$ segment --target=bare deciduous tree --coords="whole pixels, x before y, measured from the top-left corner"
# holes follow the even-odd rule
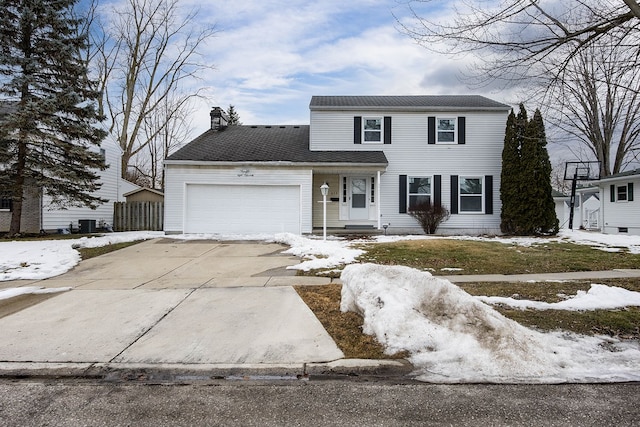
[[[640,85],[638,80],[640,67],[640,6],[637,0],[568,0],[561,2],[550,0],[527,0],[503,1],[499,3],[482,0],[461,0],[454,3],[452,18],[437,22],[421,18],[418,5],[432,5],[440,3],[434,0],[415,0],[410,2],[415,19],[412,24],[402,23],[405,32],[428,49],[449,54],[476,53],[478,58],[468,82],[474,84],[502,81],[506,86],[514,84],[526,90],[530,98],[540,103],[549,123],[558,127],[574,140],[580,141],[590,156],[602,162],[601,176],[622,171],[633,150],[639,143],[638,117],[640,105]],[[573,147],[572,152],[582,151]]]
[[[426,48],[445,53],[456,53],[481,52],[484,65],[482,71],[488,78],[515,79],[523,76],[531,77],[529,68],[541,62],[547,64],[545,71],[550,69],[549,64],[555,64],[555,74],[561,73],[574,55],[605,37],[617,41],[618,45],[634,51],[638,62],[640,49],[638,33],[640,29],[640,5],[637,0],[566,0],[561,2],[550,0],[504,0],[500,2],[481,0],[461,0],[454,2],[439,0],[409,0],[414,19],[410,22],[400,22],[404,31]],[[453,16],[450,20],[436,21],[421,17],[419,8],[423,5],[445,11],[449,8]],[[636,62],[626,66],[636,66]]]
[[[145,159],[148,163],[140,169],[146,171],[150,187],[164,189],[164,176],[163,159],[186,143],[191,134],[191,119],[193,110],[192,105],[187,98],[176,96],[165,98],[154,115],[146,118],[144,122],[144,133],[149,142],[147,146],[147,155]]]
[[[198,91],[187,88],[189,81],[197,79],[200,72],[211,67],[198,61],[199,48],[216,33],[214,27],[201,27],[196,20],[197,10],[183,15],[178,0],[127,0],[116,9],[110,11],[100,27],[93,32],[93,60],[102,84],[104,113],[111,119],[109,131],[122,150],[122,177],[126,175],[128,167],[135,164],[135,157],[144,153],[144,149],[162,133],[173,118],[183,114],[182,110],[189,100],[198,96]],[[155,122],[153,129],[146,125],[144,120]],[[165,118],[165,122],[160,121],[161,116]]]
[[[606,176],[621,172],[632,157],[632,151],[640,146],[640,67],[623,67],[628,51],[603,41],[585,48],[574,56],[567,65],[562,80],[552,79],[543,92],[547,109],[548,121],[581,143],[591,156],[601,162],[600,176]]]

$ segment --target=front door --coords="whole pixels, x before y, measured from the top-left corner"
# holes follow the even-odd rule
[[[349,188],[349,220],[365,220],[369,218],[368,193],[368,179],[360,177],[350,177],[349,180],[350,183]]]

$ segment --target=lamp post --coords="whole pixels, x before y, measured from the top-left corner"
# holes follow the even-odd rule
[[[326,205],[326,200],[329,188],[329,185],[325,182],[320,186],[321,193],[323,197],[323,240],[327,241],[326,240]]]

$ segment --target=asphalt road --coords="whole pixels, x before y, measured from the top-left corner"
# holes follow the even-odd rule
[[[277,426],[404,426],[408,425],[499,426],[629,426],[640,424],[640,410],[637,399],[640,394],[640,384],[575,385],[439,385],[410,383],[398,384],[388,380],[311,380],[279,381],[227,381],[185,384],[111,383],[85,381],[0,380],[0,426]]]

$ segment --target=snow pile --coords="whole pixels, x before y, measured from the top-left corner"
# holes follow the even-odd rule
[[[555,303],[550,303],[526,300],[519,300],[512,298],[489,296],[481,296],[475,297],[482,301],[491,304],[502,304],[521,309],[552,310],[582,310],[615,309],[630,306],[640,306],[640,293],[627,290],[623,288],[598,284],[591,284],[589,291],[578,291],[577,295],[566,300]]]
[[[0,290],[0,300],[8,299],[22,295],[35,294],[46,294],[64,292],[68,291],[72,289],[71,287],[50,288],[38,287],[22,287],[20,288],[11,288],[3,290]]]
[[[573,335],[543,334],[524,327],[502,315],[446,280],[434,277],[428,273],[401,266],[383,266],[372,264],[356,264],[345,267],[341,278],[343,282],[341,311],[356,311],[364,317],[363,331],[376,337],[391,354],[405,349],[411,353],[410,361],[418,368],[418,379],[435,382],[551,382],[599,380],[610,381],[614,378],[640,378],[637,372],[640,361],[640,352],[636,344],[608,343],[617,348],[615,353],[600,348],[601,340],[596,338],[578,337]],[[601,363],[607,364],[603,371]]]

